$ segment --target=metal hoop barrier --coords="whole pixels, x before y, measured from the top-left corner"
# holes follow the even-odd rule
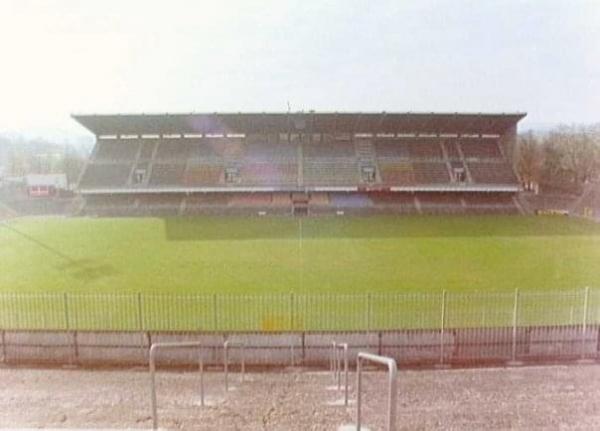
[[[349,383],[348,360],[348,343],[340,343],[332,342],[333,348],[333,354],[331,360],[331,362],[333,369],[334,380],[337,381],[337,387],[338,391],[341,390],[341,366],[342,358],[343,356],[344,372],[344,405],[348,407],[349,393]]]
[[[151,385],[151,405],[152,413],[153,429],[158,429],[157,403],[156,394],[156,381],[155,377],[156,367],[155,358],[157,350],[162,348],[166,349],[179,348],[191,348],[195,347],[199,348],[198,360],[200,375],[200,394],[201,406],[204,406],[204,390],[203,361],[201,351],[202,344],[199,342],[166,342],[164,343],[153,343],[150,348],[149,359],[149,366]]]
[[[229,362],[229,356],[228,352],[230,347],[236,347],[241,349],[241,381],[244,382],[245,374],[245,351],[246,345],[242,342],[233,342],[230,340],[226,340],[223,345],[224,357],[223,355],[224,364],[225,392],[229,390],[228,374]]]
[[[367,353],[359,352],[357,358],[357,402],[356,427],[357,431],[361,431],[361,396],[362,384],[361,380],[362,372],[362,362],[365,361],[373,362],[388,366],[388,406],[387,431],[395,431],[396,427],[397,389],[396,385],[397,371],[397,365],[395,360],[391,358]]]

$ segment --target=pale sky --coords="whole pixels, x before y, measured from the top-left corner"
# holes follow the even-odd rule
[[[46,0],[0,0],[0,131],[48,128],[83,131],[69,116],[73,113],[265,111],[285,111],[289,100],[292,110],[359,111],[409,111],[528,112],[528,123],[587,123],[600,121],[600,0],[530,1],[493,0],[403,1],[305,1],[200,1],[98,0],[94,1]]]

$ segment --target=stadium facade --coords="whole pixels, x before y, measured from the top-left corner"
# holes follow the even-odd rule
[[[96,136],[96,144],[80,178],[78,189],[84,200],[80,213],[90,215],[186,215],[239,213],[270,214],[415,213],[517,213],[521,211],[516,195],[520,190],[520,183],[514,168],[517,124],[526,114],[440,113],[309,113],[259,113],[76,115],[72,117]]]

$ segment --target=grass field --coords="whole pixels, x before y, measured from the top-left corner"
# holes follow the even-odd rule
[[[536,311],[522,313],[530,319],[576,315],[583,286],[600,286],[600,224],[560,217],[389,217],[287,218],[256,218],[88,219],[84,218],[16,219],[0,225],[0,288],[5,326],[62,326],[59,320],[80,327],[128,328],[159,325],[147,316],[161,315],[161,329],[267,329],[304,328],[423,327],[437,324],[442,291],[446,290],[456,310],[456,325],[499,324],[510,318],[515,287],[531,293],[531,298],[551,290],[564,290],[566,297]],[[44,294],[27,299],[12,297],[14,293]],[[65,318],[63,293],[68,293],[67,304],[70,314]],[[214,301],[217,293],[219,315],[215,319]],[[532,311],[544,300],[532,300]],[[183,295],[178,300],[162,294]],[[570,309],[560,308],[571,301]],[[119,295],[98,297],[91,294]],[[51,308],[42,304],[52,300]]]

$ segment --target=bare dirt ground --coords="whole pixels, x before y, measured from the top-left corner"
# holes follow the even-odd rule
[[[515,429],[524,430],[560,429],[565,430],[600,430],[600,365],[565,366],[425,371],[399,371],[398,413],[397,426],[399,430],[432,430],[436,429],[479,430]],[[337,430],[340,425],[354,423],[355,407],[331,406],[328,402],[342,399],[342,393],[332,389],[333,381],[330,373],[305,370],[288,370],[277,372],[251,373],[244,384],[239,384],[239,375],[231,374],[230,385],[235,388],[225,396],[222,372],[205,373],[207,407],[199,407],[199,373],[162,371],[157,375],[159,415],[159,427],[166,429],[213,430]],[[98,370],[16,369],[2,368],[0,372],[0,428],[151,428],[149,381],[148,373],[143,370]],[[372,430],[384,429],[386,403],[386,376],[384,372],[368,372],[365,379],[365,399],[363,423]],[[356,397],[351,389],[351,400]]]

